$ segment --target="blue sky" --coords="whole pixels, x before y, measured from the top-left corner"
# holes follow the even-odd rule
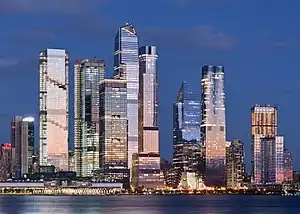
[[[227,115],[227,139],[240,138],[245,142],[247,161],[250,162],[250,109],[253,104],[275,104],[279,106],[279,132],[285,136],[287,146],[294,154],[294,166],[300,168],[300,157],[296,155],[300,148],[300,133],[299,129],[300,113],[298,109],[300,102],[298,94],[300,90],[299,50],[300,44],[300,12],[299,14],[300,2],[296,0],[275,0],[271,1],[253,0],[153,0],[149,1],[131,0],[5,0],[0,2],[0,73],[0,96],[2,105],[0,107],[0,142],[8,142],[10,137],[9,122],[13,115],[31,115],[38,116],[38,52],[46,48],[65,48],[70,52],[72,63],[76,59],[96,56],[107,61],[107,76],[112,76],[114,38],[117,28],[127,21],[134,24],[139,35],[141,45],[157,45],[159,53],[159,87],[160,139],[162,156],[170,159],[172,155],[172,105],[182,81],[186,79],[196,92],[200,93],[201,66],[205,64],[220,64],[225,66],[225,84]]]

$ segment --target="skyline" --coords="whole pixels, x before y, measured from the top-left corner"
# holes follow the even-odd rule
[[[299,88],[296,81],[299,76],[297,71],[296,50],[297,44],[293,45],[284,44],[283,40],[292,32],[292,36],[286,40],[294,43],[293,33],[299,35],[299,27],[293,25],[293,20],[290,25],[273,28],[274,38],[262,39],[261,43],[255,43],[256,37],[250,29],[243,29],[245,34],[251,32],[250,35],[236,35],[237,31],[242,30],[226,25],[222,26],[222,21],[213,16],[208,19],[200,11],[205,10],[211,13],[216,13],[221,10],[225,14],[229,15],[230,7],[235,9],[239,8],[241,4],[232,5],[233,0],[228,2],[216,1],[222,3],[203,3],[203,8],[198,8],[197,16],[206,21],[192,20],[192,14],[188,22],[182,17],[176,21],[176,25],[187,23],[183,26],[172,26],[174,15],[180,10],[192,12],[194,3],[183,5],[168,5],[173,12],[169,17],[159,21],[156,16],[153,20],[139,19],[142,14],[127,14],[114,18],[104,12],[107,8],[111,8],[112,3],[103,3],[96,16],[104,14],[109,22],[102,32],[100,27],[87,26],[87,34],[72,31],[69,33],[56,30],[50,27],[58,23],[55,17],[43,27],[38,19],[32,22],[33,18],[40,16],[41,21],[54,13],[63,18],[69,28],[75,30],[71,23],[83,16],[79,14],[68,15],[59,8],[50,7],[53,11],[48,11],[43,15],[39,14],[39,4],[30,11],[24,10],[13,14],[17,22],[1,23],[11,32],[17,26],[27,27],[25,21],[33,24],[19,39],[13,38],[5,38],[5,33],[1,33],[3,48],[1,52],[0,69],[4,74],[1,84],[1,97],[6,101],[0,109],[1,117],[1,126],[0,139],[1,143],[9,142],[9,122],[13,116],[33,115],[37,120],[38,110],[36,96],[38,89],[38,52],[46,48],[64,48],[69,51],[71,60],[71,81],[73,78],[73,66],[75,59],[96,57],[107,61],[107,73],[112,77],[113,43],[113,38],[119,26],[128,20],[135,25],[141,41],[140,45],[156,45],[159,56],[158,62],[159,82],[159,123],[161,131],[161,150],[162,156],[171,159],[172,139],[172,106],[181,83],[184,79],[192,85],[193,90],[200,93],[200,80],[201,66],[205,64],[220,64],[225,66],[225,83],[227,123],[227,141],[237,137],[245,144],[247,171],[249,171],[251,135],[251,107],[255,104],[277,104],[279,108],[279,134],[285,136],[287,146],[292,152],[297,151],[300,147],[297,143],[300,135],[292,129],[300,118],[300,113],[291,114],[290,106],[297,105],[297,100],[292,99]],[[259,22],[259,11],[263,12],[264,5],[260,4],[258,16],[253,18],[257,28],[270,27],[272,22],[286,23],[278,19],[281,13],[281,18],[294,17],[295,19],[300,16],[294,13],[296,6],[292,7],[290,1],[289,16],[286,12],[287,7],[275,0],[275,12],[268,12],[272,18]],[[177,40],[182,34],[176,35],[178,48],[174,47],[174,40],[169,36],[176,32],[180,32],[180,28],[198,29],[199,37],[194,44],[187,39]],[[288,66],[294,78],[288,81],[282,81],[282,74]],[[300,157],[294,156],[294,165],[296,169],[300,167]],[[250,22],[246,13],[241,18],[245,25]],[[252,3],[247,3],[245,7],[249,6],[249,14],[257,0]],[[89,40],[83,46],[77,43],[84,38]],[[12,84],[20,85],[7,92],[7,87],[12,87]],[[202,37],[208,34],[215,43]],[[234,17],[230,16],[226,22],[232,22]],[[154,28],[160,29],[166,26],[159,34]],[[158,11],[166,7],[167,3],[156,3],[164,5]],[[12,16],[13,10],[11,10],[9,15],[6,11],[6,17]],[[234,37],[233,43],[226,39]],[[245,8],[234,14],[245,12]],[[144,3],[132,1],[137,3],[136,7]],[[85,21],[81,21],[81,30]],[[14,40],[15,45],[10,42],[4,42]],[[171,74],[173,82],[169,83]],[[70,97],[72,103],[73,97],[71,92]],[[249,28],[254,27],[253,21]],[[195,27],[200,26],[214,26],[212,27]],[[272,48],[269,42],[274,42]],[[272,76],[274,82],[269,81]],[[155,22],[157,26],[151,26]],[[95,36],[91,33],[96,31]],[[70,110],[74,109],[70,105]],[[265,87],[266,83],[269,87]],[[73,117],[73,113],[69,115]]]

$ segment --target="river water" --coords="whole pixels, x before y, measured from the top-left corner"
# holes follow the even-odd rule
[[[300,214],[300,197],[288,196],[146,196],[142,195],[140,196],[0,196],[0,214],[100,214],[104,213],[111,214],[181,214],[220,214],[284,214]]]

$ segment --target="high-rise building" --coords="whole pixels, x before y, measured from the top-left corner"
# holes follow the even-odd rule
[[[13,165],[12,158],[12,148],[10,143],[4,143],[6,144],[2,144],[0,148],[0,180],[6,180],[11,177],[12,169],[12,163]]]
[[[100,98],[99,91],[99,84],[105,77],[105,63],[103,60],[93,59],[84,59],[75,61],[74,75],[75,79],[74,100],[74,140],[75,170],[78,176],[92,176],[92,171],[99,169],[99,109]]]
[[[139,122],[139,133],[138,137],[139,145],[139,154],[134,154],[133,157],[132,182],[133,187],[156,188],[162,185],[163,179],[160,170],[159,137],[158,118],[158,92],[157,69],[157,55],[155,46],[144,46],[139,49],[139,112],[138,116]]]
[[[33,168],[34,146],[34,118],[30,117],[24,117],[17,116],[12,119],[11,126],[11,142],[13,153],[12,151],[13,169],[13,176],[19,178],[25,174],[29,174],[33,173]]]
[[[100,168],[102,172],[101,174],[106,177],[102,178],[106,181],[118,181],[123,183],[125,187],[129,185],[128,155],[127,136],[127,97],[126,80],[105,79],[101,82],[99,87],[100,95]]]
[[[257,168],[259,172],[260,176],[260,181],[257,183],[262,184],[281,184],[284,180],[283,176],[284,168],[283,151],[284,145],[284,140],[282,136],[277,136],[273,137],[262,137],[260,138],[261,144],[261,153],[256,157],[258,157],[258,161]]]
[[[160,170],[160,157],[159,153],[140,153],[138,154],[134,154],[133,157],[133,167],[132,186],[136,188],[141,187],[143,187],[147,189],[152,189],[157,188],[163,186],[164,183],[163,174]]]
[[[284,180],[287,181],[292,181],[293,179],[293,170],[292,157],[292,153],[286,149],[284,151]]]
[[[139,152],[148,153],[159,153],[159,139],[158,116],[158,89],[157,66],[156,62],[157,60],[156,46],[144,46],[139,49],[139,68],[140,72],[139,77]]]
[[[200,101],[200,97],[196,93],[192,92],[187,83],[183,82],[177,96],[177,99],[173,106],[173,167],[179,171],[198,172],[200,163]]]
[[[284,161],[283,157],[284,149],[284,139],[282,136],[278,136],[278,112],[277,107],[269,105],[256,105],[251,108],[252,116],[252,158],[251,162],[252,168],[252,183],[257,184],[269,184],[282,183],[284,179],[283,170],[284,172]]]
[[[205,185],[210,186],[225,186],[225,169],[226,147],[226,132],[225,109],[224,75],[224,66],[217,66],[207,65],[202,67],[201,90],[202,94],[201,105],[201,142],[205,149],[205,174],[204,179]]]
[[[139,69],[138,46],[138,39],[136,31],[133,25],[126,23],[125,26],[120,27],[115,38],[114,68],[114,79],[122,79],[127,81],[127,107],[128,129],[128,166],[130,170],[132,167],[132,155],[138,152],[138,104],[139,82]]]
[[[226,145],[226,171],[227,187],[230,188],[238,188],[243,187],[243,182],[245,174],[244,152],[244,145],[240,140],[236,139],[233,140]]]
[[[39,154],[40,166],[54,165],[58,171],[64,171],[68,170],[68,130],[69,112],[68,108],[69,104],[69,55],[65,50],[55,49],[47,49],[47,50],[40,52],[39,59],[40,57],[40,93],[39,97],[40,101],[39,124],[39,147],[40,151]]]

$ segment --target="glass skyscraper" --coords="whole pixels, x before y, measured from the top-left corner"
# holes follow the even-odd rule
[[[126,80],[106,79],[100,83],[100,156],[100,166],[101,170],[100,175],[104,176],[103,180],[108,181],[115,181],[122,182],[125,186],[129,186],[128,154],[127,133],[127,97]]]
[[[198,172],[199,168],[200,160],[200,103],[200,97],[195,93],[190,90],[187,83],[183,82],[178,94],[176,102],[173,106],[173,166],[176,171],[185,172]]]
[[[39,53],[40,62],[40,80],[39,105],[40,109],[39,114],[39,147],[40,151],[39,154],[40,166],[54,165],[58,171],[63,171],[68,170],[68,130],[69,112],[68,108],[69,104],[69,55],[65,50],[55,49],[48,49]]]
[[[99,84],[105,77],[105,63],[103,60],[93,59],[84,59],[82,60],[76,60],[74,68],[74,76],[75,80],[74,101],[75,101],[74,108],[74,152],[75,170],[78,176],[92,176],[92,171],[98,169],[99,169],[99,106],[100,103],[99,92]]]
[[[14,177],[21,178],[25,174],[29,174],[33,173],[33,167],[34,145],[34,118],[30,117],[23,117],[17,116],[12,119],[11,125],[11,142],[12,146],[13,174]]]
[[[224,75],[224,66],[217,66],[207,65],[202,68],[201,90],[202,94],[201,99],[201,142],[205,148],[205,174],[204,179],[205,185],[210,186],[225,186],[225,179],[226,143],[226,132],[225,109]]]
[[[159,153],[159,139],[158,116],[158,89],[157,66],[156,60],[157,61],[156,46],[144,46],[139,49],[139,68],[140,72],[139,81],[139,141],[139,152],[154,153]]]
[[[252,134],[252,145],[251,143],[252,153],[251,165],[252,167],[252,182],[255,184],[265,184],[269,183],[276,184],[274,183],[280,184],[284,179],[284,140],[283,136],[278,136],[278,110],[276,106],[268,105],[256,105],[251,108],[252,118],[251,130]]]
[[[244,155],[245,157],[244,149],[244,145],[240,140],[236,139],[233,140],[226,145],[226,173],[227,187],[230,188],[239,188],[243,187],[243,182],[245,174],[245,170]]]
[[[138,39],[136,31],[133,25],[126,23],[125,26],[120,27],[115,38],[114,68],[114,79],[122,79],[127,81],[127,108],[128,130],[128,166],[131,170],[132,166],[132,155],[138,152],[138,104],[139,82],[139,70],[138,47]]]

